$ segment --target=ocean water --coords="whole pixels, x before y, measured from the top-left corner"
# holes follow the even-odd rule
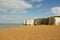
[[[0,30],[9,29],[10,28],[14,28],[23,27],[25,25],[19,24],[0,24]]]

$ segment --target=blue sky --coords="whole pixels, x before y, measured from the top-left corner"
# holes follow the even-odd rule
[[[0,0],[0,23],[20,23],[24,21],[22,20],[29,19],[33,19],[42,17],[46,17],[53,16],[60,15],[60,0]]]

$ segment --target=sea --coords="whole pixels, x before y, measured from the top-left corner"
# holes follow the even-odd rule
[[[22,24],[0,24],[0,30],[2,30],[12,28],[17,28],[25,26]]]

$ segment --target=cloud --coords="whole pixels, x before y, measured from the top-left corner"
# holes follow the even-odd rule
[[[6,10],[1,8],[0,9],[0,13],[5,12],[6,12]]]
[[[33,5],[29,4],[24,1],[18,0],[1,0],[2,4],[6,6],[7,7],[15,9],[20,8],[31,8],[32,6]]]
[[[3,11],[0,7],[0,12],[2,12]]]
[[[22,21],[22,20],[26,19],[24,17],[16,15],[3,15],[1,16],[0,17],[0,23],[21,23]]]
[[[23,13],[28,13],[28,11],[23,11]]]
[[[34,8],[34,5],[25,1],[25,0],[0,0],[0,13],[5,13],[6,12],[7,14],[0,15],[0,23],[20,23],[21,22],[21,20],[28,19],[28,18],[22,17],[21,15],[16,15],[17,13],[28,13],[28,11],[26,9]],[[32,0],[32,2],[41,2],[41,0]],[[36,5],[36,7],[35,8],[39,8],[41,6],[41,4],[38,5]],[[12,15],[10,15],[12,13]],[[9,13],[10,13],[10,14]]]
[[[33,8],[39,8],[43,5],[40,3],[44,0],[31,0],[31,2],[33,6]],[[30,2],[30,1],[29,0],[29,2]]]
[[[28,11],[26,9],[32,8],[33,6],[33,5],[26,2],[24,0],[0,0],[0,13],[7,13],[7,14],[0,15],[0,23],[21,23],[23,19],[24,20],[25,18],[20,15],[16,15],[17,13],[28,13]],[[11,13],[9,14],[9,13]],[[10,14],[11,14],[11,15]]]
[[[16,15],[2,15],[1,17],[0,15],[0,19],[3,18],[1,19],[13,20],[18,20],[25,19],[23,17]]]
[[[32,0],[32,2],[41,2],[43,0]]]
[[[33,7],[32,4],[28,4],[27,2],[24,1],[24,0],[0,0],[0,5],[2,5],[3,7],[0,7],[0,10],[1,10],[1,8],[4,8],[5,10],[10,9],[16,11],[18,10],[18,11],[21,11],[21,13],[24,13],[22,12],[24,10],[28,8],[32,8]],[[21,10],[22,10],[22,11]]]
[[[60,7],[54,7],[50,10],[57,15],[60,15]]]
[[[33,8],[39,8],[43,5],[41,4],[37,5]]]
[[[5,10],[6,11],[1,11],[0,9],[1,12],[8,12],[8,8],[9,9],[11,10],[10,14],[12,11],[13,15],[16,11],[19,11],[21,13],[27,13],[29,12],[25,9],[32,8],[38,8],[42,5],[40,4],[35,6],[37,7],[35,7],[30,3],[29,3],[24,0],[0,0],[0,8],[1,10],[1,8]],[[30,0],[34,3],[35,2],[42,2],[42,0]]]

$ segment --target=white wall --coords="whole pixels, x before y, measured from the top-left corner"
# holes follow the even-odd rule
[[[24,20],[24,24],[26,24],[25,21],[27,20]]]
[[[34,25],[34,20],[32,19],[28,20],[24,20],[24,24],[30,25]]]
[[[32,25],[34,25],[34,20],[32,18],[30,21],[31,26]]]
[[[30,24],[30,20],[27,20],[27,24]]]
[[[55,17],[55,25],[60,25],[59,22],[60,24],[60,17]]]

